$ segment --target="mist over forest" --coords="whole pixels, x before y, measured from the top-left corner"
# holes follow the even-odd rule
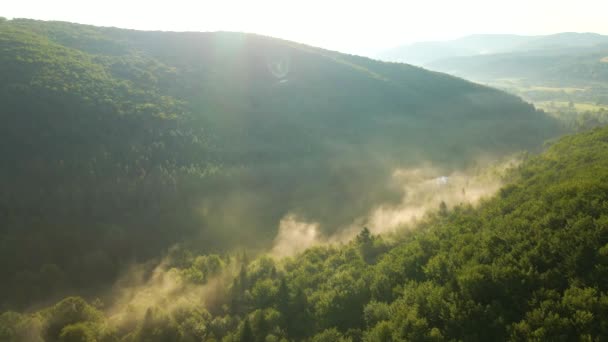
[[[510,36],[474,36],[455,42],[412,45],[407,52],[443,73],[404,63],[380,61],[255,34],[228,32],[180,32],[142,31],[58,22],[0,18],[0,277],[0,341],[374,341],[601,340],[608,332],[604,316],[608,314],[607,135],[604,103],[605,67],[589,62],[604,53],[600,35],[536,37]],[[530,50],[541,51],[548,65],[531,64]],[[465,55],[483,45],[496,48],[496,54]],[[512,77],[511,88],[493,82]],[[556,43],[573,54],[555,53]],[[561,101],[568,101],[568,112],[559,110]],[[586,107],[593,95],[596,107]]]

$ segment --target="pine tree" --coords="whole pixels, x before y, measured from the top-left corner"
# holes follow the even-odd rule
[[[239,338],[239,342],[254,342],[254,337],[252,329],[248,318],[247,317],[244,321],[243,326],[241,330]]]
[[[286,326],[288,317],[290,315],[289,308],[289,289],[286,281],[284,277],[282,277],[279,286],[277,294],[277,309],[281,314],[282,319],[281,320],[281,324],[284,328]]]

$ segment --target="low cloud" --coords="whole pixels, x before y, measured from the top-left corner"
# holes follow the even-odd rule
[[[481,198],[490,196],[500,188],[501,184],[500,180],[479,174],[464,172],[455,172],[448,174],[444,174],[432,168],[419,168],[417,169],[399,169],[394,172],[393,177],[401,186],[403,190],[403,196],[401,202],[396,205],[380,205],[371,212],[366,223],[374,233],[380,233],[393,231],[406,224],[412,223],[417,219],[421,218],[428,212],[438,210],[440,203],[444,203],[449,207],[461,204],[477,204]]]
[[[422,167],[397,169],[392,173],[391,182],[400,189],[402,196],[398,203],[382,203],[377,205],[367,214],[362,216],[349,225],[328,236],[322,235],[319,223],[303,221],[292,214],[287,215],[280,221],[278,233],[275,239],[271,254],[278,257],[293,256],[312,246],[329,243],[345,243],[352,239],[363,227],[367,227],[375,234],[394,232],[406,226],[410,227],[414,223],[429,213],[438,210],[442,201],[449,208],[462,204],[478,204],[481,199],[491,197],[503,184],[502,179],[508,170],[518,165],[522,159],[518,157],[510,157],[501,162],[491,161],[480,162],[477,167],[466,170],[448,172],[435,168],[430,165]]]
[[[320,243],[320,239],[319,224],[307,222],[300,220],[293,214],[289,214],[282,219],[281,219],[277,236],[274,241],[273,246],[270,254],[277,257],[283,257],[292,256],[302,252],[306,249]]]
[[[142,319],[149,308],[159,307],[170,313],[183,308],[203,307],[209,309],[214,308],[221,304],[229,284],[233,280],[235,266],[231,264],[226,266],[221,273],[210,278],[203,284],[195,284],[183,278],[178,269],[168,267],[168,262],[162,261],[150,271],[147,265],[135,265],[114,285],[111,301],[112,305],[104,311],[108,315],[110,324],[121,329],[132,330],[134,324]]]

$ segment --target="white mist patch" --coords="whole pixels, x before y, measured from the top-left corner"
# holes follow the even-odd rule
[[[443,185],[447,185],[449,181],[449,177],[447,176],[441,176],[435,179],[437,185],[441,186]]]
[[[271,251],[271,255],[278,257],[285,257],[295,255],[319,243],[319,224],[302,221],[292,214],[289,214],[280,220],[278,234],[274,241],[273,247]]]
[[[411,168],[398,168],[393,171],[391,183],[400,188],[403,194],[400,203],[380,203],[367,214],[360,217],[330,236],[325,236],[320,233],[319,224],[301,221],[291,214],[287,215],[281,220],[278,234],[275,240],[271,254],[278,257],[291,256],[299,253],[312,246],[324,244],[337,244],[346,243],[351,240],[366,226],[374,234],[394,232],[425,217],[426,214],[438,211],[442,202],[449,208],[461,204],[468,204],[475,205],[482,199],[492,196],[503,185],[502,180],[508,170],[520,164],[524,155],[515,155],[500,161],[490,159],[478,161],[477,167],[465,170],[453,171],[447,173],[431,166]]]
[[[146,279],[142,267],[136,266],[127,275],[116,284],[115,289],[116,298],[113,305],[107,312],[113,320],[123,320],[122,316],[126,313],[141,317],[148,308],[158,306],[165,307],[177,305],[175,298],[185,299],[195,302],[200,302],[203,297],[203,287],[190,285],[184,282],[179,275],[177,270],[173,269],[167,269],[166,264],[163,262],[155,268],[150,276]]]
[[[234,269],[233,265],[228,265],[223,272],[207,280],[206,284],[195,284],[184,279],[176,268],[167,268],[167,262],[163,261],[154,268],[150,275],[146,275],[143,265],[136,265],[115,284],[113,291],[112,305],[105,310],[111,325],[119,328],[129,326],[142,320],[148,309],[158,307],[168,312],[188,308],[206,308],[221,302],[226,288],[233,277]]]
[[[363,220],[372,232],[379,233],[394,231],[401,226],[411,223],[422,217],[428,212],[439,210],[439,205],[443,202],[449,207],[461,204],[477,204],[483,197],[488,197],[495,193],[502,185],[501,177],[507,169],[518,164],[519,159],[510,159],[502,163],[496,164],[489,168],[480,168],[468,171],[456,171],[449,174],[442,174],[439,170],[429,167],[406,169],[398,169],[393,172],[393,180],[402,188],[403,196],[400,203],[379,205],[369,214],[367,219]]]
[[[367,214],[362,216],[351,224],[328,238],[327,242],[340,243],[349,241],[360,232],[362,228],[366,227],[375,234],[395,232],[399,229],[411,227],[416,220],[423,218],[429,213],[438,211],[442,202],[449,208],[461,204],[468,204],[475,205],[482,199],[492,196],[503,185],[502,180],[509,170],[521,163],[523,155],[516,154],[499,161],[491,158],[479,159],[475,167],[462,170],[447,172],[429,165],[411,168],[397,168],[392,172],[391,183],[401,190],[402,196],[399,203],[380,203]]]
[[[319,223],[314,221],[305,221],[292,214],[287,214],[280,220],[278,232],[269,255],[280,258],[296,255],[311,247],[319,245],[348,243],[366,226],[373,234],[391,233],[401,229],[409,229],[415,227],[415,222],[430,213],[439,211],[443,202],[448,209],[461,204],[477,205],[483,198],[489,198],[501,188],[505,175],[524,160],[525,154],[519,153],[498,160],[491,157],[479,158],[473,167],[461,170],[448,171],[434,167],[429,164],[420,167],[398,168],[393,171],[390,181],[391,186],[397,187],[403,193],[399,203],[379,203],[366,214],[364,213],[350,223],[337,229],[330,235],[323,234]]]

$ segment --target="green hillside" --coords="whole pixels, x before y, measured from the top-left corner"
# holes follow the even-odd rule
[[[568,54],[578,50],[592,49],[602,45],[608,44],[608,36],[592,33],[563,32],[557,34],[533,36],[529,36],[506,34],[478,34],[466,36],[455,40],[419,42],[394,48],[383,52],[378,55],[380,59],[398,62],[409,63],[422,66],[430,66],[436,63],[440,65],[445,61],[457,60],[462,57],[482,57],[507,54],[550,54],[557,55]],[[544,65],[552,65],[548,63]]]
[[[573,130],[583,130],[608,122],[608,65],[605,61],[608,54],[608,36],[591,33],[562,33],[553,35],[521,37],[510,42],[504,36],[484,35],[475,40],[473,36],[449,42],[436,42],[427,47],[429,57],[421,65],[428,69],[447,73],[506,91],[517,95],[560,120],[564,125]],[[446,46],[452,48],[458,47],[466,50],[458,54],[443,54],[441,49]],[[485,49],[486,53],[480,53],[470,48],[472,42],[479,44],[476,49],[483,50],[483,46],[496,48]],[[408,61],[408,54],[403,54],[399,61]],[[433,54],[434,47],[438,49],[439,53]]]
[[[519,79],[530,82],[558,85],[568,84],[572,86],[582,86],[608,82],[608,67],[602,62],[602,58],[608,54],[608,45],[600,45],[592,48],[541,49],[530,52],[520,52],[453,58],[435,61],[427,65],[430,69],[443,71],[458,75],[480,80]]]
[[[537,148],[544,140],[560,133],[556,122],[517,97],[450,76],[407,65],[386,63],[261,36],[237,33],[193,33],[147,32],[52,22],[16,19],[0,21],[0,222],[0,308],[23,307],[70,293],[96,293],[107,287],[130,263],[150,260],[178,241],[199,252],[221,252],[237,247],[266,248],[275,236],[279,220],[291,212],[320,222],[322,231],[332,232],[348,224],[381,202],[399,201],[401,190],[389,185],[393,169],[430,163],[446,171],[472,166],[479,157],[499,157],[519,150]]]
[[[608,123],[608,64],[601,61],[608,53],[608,45],[601,45],[593,48],[549,49],[526,53],[515,53],[445,59],[428,64],[429,68],[446,72],[480,82],[518,95],[554,116],[572,129],[579,130]]]
[[[608,312],[608,127],[560,139],[541,155],[529,159],[508,175],[509,182],[496,195],[476,208],[468,206],[442,207],[410,230],[395,236],[373,236],[365,229],[347,245],[315,247],[294,258],[276,260],[264,256],[251,261],[244,257],[194,256],[184,251],[173,250],[162,269],[166,278],[177,279],[171,291],[166,291],[168,283],[157,278],[137,290],[143,300],[132,297],[119,309],[107,309],[104,316],[101,301],[90,304],[74,296],[32,314],[5,313],[0,316],[0,337],[14,341],[58,341],[441,341],[570,341],[574,340],[601,341],[608,333],[605,318]],[[147,297],[147,291],[158,291],[155,297]]]
[[[546,109],[545,102],[574,102],[582,105],[597,104],[604,105],[608,104],[608,64],[602,62],[608,54],[608,36],[592,33],[582,33],[566,32],[551,35],[539,36],[493,35],[474,35],[451,41],[423,42],[398,48],[381,56],[383,59],[416,64],[432,70],[443,72],[492,86],[518,95]]]

